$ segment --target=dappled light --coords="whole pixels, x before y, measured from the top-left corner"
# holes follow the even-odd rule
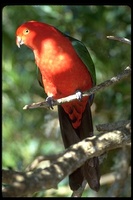
[[[127,6],[73,6],[61,5],[23,6],[5,6],[2,11],[2,168],[14,170],[16,172],[23,172],[21,178],[26,177],[25,170],[28,165],[30,173],[33,169],[30,164],[35,160],[39,162],[36,158],[40,156],[50,156],[46,159],[48,166],[52,164],[56,178],[52,177],[49,184],[53,184],[53,189],[47,190],[47,184],[45,189],[35,191],[33,194],[34,197],[70,197],[72,192],[68,186],[68,178],[66,178],[64,171],[69,175],[69,170],[74,169],[75,163],[80,166],[80,162],[77,164],[78,159],[75,155],[76,150],[72,150],[72,158],[69,159],[70,152],[64,157],[57,162],[57,157],[53,158],[54,155],[59,155],[64,152],[64,148],[59,125],[57,108],[55,105],[53,110],[46,108],[41,108],[23,110],[24,106],[30,104],[44,101],[47,97],[43,89],[39,84],[37,78],[37,68],[32,50],[21,44],[21,48],[17,48],[15,31],[19,26],[27,21],[33,20],[43,22],[51,25],[63,32],[83,42],[89,51],[95,66],[96,74],[96,85],[97,85],[116,76],[124,71],[131,61],[131,47],[128,42],[124,43],[120,41],[107,38],[107,36],[114,36],[123,38],[127,38],[127,42],[131,37],[131,9]],[[123,125],[125,131],[127,122],[131,117],[131,87],[130,76],[128,76],[117,83],[98,91],[94,96],[94,102],[92,106],[92,115],[94,130],[94,134],[98,137],[98,130],[96,130],[96,126],[104,124],[110,124],[112,125],[99,130],[104,133],[115,130],[116,122],[123,121],[118,128]],[[101,187],[98,192],[93,191],[87,186],[82,192],[82,197],[131,197],[130,168],[130,146],[119,147],[116,140],[116,149],[112,149],[106,154],[102,148],[100,159]],[[63,90],[66,86],[69,94],[69,80],[67,85],[62,85]],[[34,40],[34,45],[38,42],[35,34],[33,34]],[[120,134],[121,130],[118,130],[118,140],[123,137]],[[51,177],[49,168],[43,171],[47,173]],[[18,46],[23,41],[17,41]],[[73,162],[71,166],[67,161]],[[59,59],[64,59],[62,54]],[[82,157],[86,160],[86,154]],[[83,154],[85,149],[81,149]],[[126,138],[123,143],[126,144]],[[58,165],[53,164],[56,161]],[[51,36],[47,35],[48,39]],[[40,45],[40,52],[42,47]],[[115,128],[113,130],[109,127]],[[115,123],[114,127],[112,123]]]

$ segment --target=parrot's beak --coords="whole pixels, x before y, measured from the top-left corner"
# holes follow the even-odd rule
[[[19,48],[20,48],[20,45],[24,44],[24,42],[20,36],[17,36],[16,39],[16,43]]]

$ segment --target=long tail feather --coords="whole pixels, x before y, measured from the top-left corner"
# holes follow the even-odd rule
[[[86,138],[86,137],[93,136],[93,128],[91,112],[89,102],[88,102],[86,106],[86,108],[82,116],[81,124],[77,129],[73,128],[72,123],[69,117],[69,116],[64,110],[62,106],[58,106],[58,110],[60,125],[62,137],[65,148],[68,148],[69,146],[74,144]],[[88,183],[93,190],[98,191],[100,187],[99,178],[100,180],[99,169],[99,162],[97,156],[86,161],[84,165],[72,173],[69,177],[69,183],[70,187],[72,190],[76,190],[81,186],[84,179],[86,179]]]

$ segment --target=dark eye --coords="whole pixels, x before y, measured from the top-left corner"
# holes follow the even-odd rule
[[[30,32],[29,29],[25,29],[24,32],[25,35],[29,33]]]

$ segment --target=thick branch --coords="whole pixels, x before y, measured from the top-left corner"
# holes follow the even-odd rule
[[[56,161],[58,157],[62,155],[62,153],[61,153],[54,155],[52,154],[43,156],[39,156],[26,168],[26,172],[36,170],[34,169],[40,168],[44,168],[50,166],[50,164]],[[131,129],[130,124],[131,121],[129,120],[121,120],[123,121],[113,122],[115,123],[100,124],[96,126],[96,128],[98,131],[102,131],[102,133],[105,132],[109,132],[120,129],[120,130],[126,127],[126,131],[127,130],[131,132],[130,127]],[[100,157],[101,159],[101,156]]]
[[[101,90],[109,86],[122,80],[123,79],[128,77],[131,73],[131,69],[128,65],[125,70],[116,76],[111,78],[112,79],[107,80],[104,82],[98,85],[97,85],[89,90],[90,91],[83,92],[83,96],[82,94],[83,98],[84,96],[88,96],[97,92],[100,90]],[[23,108],[24,110],[28,109],[43,108],[48,108],[49,106],[46,101],[44,102],[33,103],[29,105],[25,105]],[[67,97],[56,100],[55,101],[54,99],[53,106],[63,104],[63,103],[70,102],[77,99],[76,95],[74,94],[75,95],[71,95]]]
[[[122,126],[119,130],[115,130],[112,132],[104,133],[104,134],[97,136],[93,136],[91,139],[90,137],[76,144],[71,146],[70,148],[66,149],[65,153],[58,157],[56,161],[48,167],[41,169],[41,168],[34,171],[25,173],[26,172],[17,172],[13,171],[3,170],[3,182],[8,184],[7,177],[10,177],[11,182],[12,180],[12,185],[8,187],[4,188],[3,195],[6,197],[19,197],[32,195],[34,193],[41,190],[44,190],[57,187],[57,184],[67,176],[77,169],[79,167],[88,159],[97,156],[99,156],[104,153],[110,150],[121,147],[130,143],[131,140],[130,135],[131,129],[130,124],[127,124],[126,126],[122,128]]]

